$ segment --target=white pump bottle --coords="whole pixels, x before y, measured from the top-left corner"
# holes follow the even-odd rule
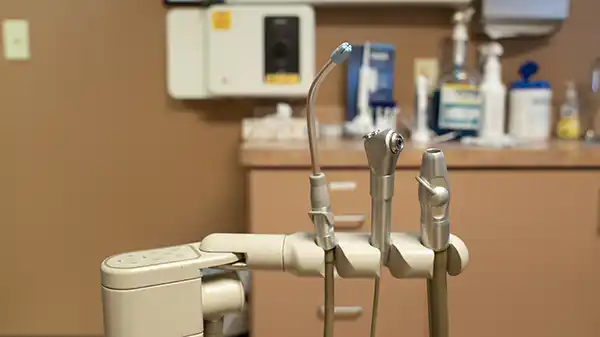
[[[503,48],[498,42],[491,42],[481,47],[480,52],[484,60],[484,73],[482,82],[480,89],[483,99],[483,106],[480,126],[477,138],[463,138],[462,141],[467,144],[488,147],[503,147],[515,145],[513,141],[505,132],[506,106],[506,98],[507,90],[501,79],[501,66],[499,58],[503,53]]]
[[[501,66],[499,58],[503,53],[503,47],[495,41],[483,46],[480,51],[485,58],[483,80],[480,88],[483,98],[483,107],[482,120],[479,132],[479,137],[486,140],[493,141],[501,141],[505,136],[506,95],[506,87],[503,83],[501,77]]]
[[[456,67],[463,67],[466,59],[467,47],[467,43],[469,38],[468,34],[468,30],[467,26],[475,12],[473,8],[470,7],[464,10],[458,11],[454,14],[453,19],[454,26],[452,38],[454,42],[454,46],[453,65]]]
[[[478,137],[475,138],[469,137],[462,138],[462,142],[467,144],[488,147],[504,147],[514,145],[514,141],[505,133],[506,107],[506,100],[507,90],[501,79],[501,64],[499,59],[503,52],[502,46],[497,42],[491,42],[482,46],[479,50],[484,61],[484,70],[483,79],[480,88],[483,100],[481,123],[478,132]]]

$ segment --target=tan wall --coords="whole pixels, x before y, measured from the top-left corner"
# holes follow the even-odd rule
[[[10,63],[0,59],[0,265],[3,269],[0,284],[0,335],[30,335],[101,334],[98,263],[106,256],[119,251],[188,242],[214,231],[243,231],[245,178],[236,161],[241,117],[250,114],[255,101],[183,104],[168,99],[165,88],[165,11],[158,0],[1,0],[0,7],[1,18],[26,18],[31,22],[32,60],[27,63]],[[399,82],[397,93],[402,106],[411,106],[412,59],[437,56],[443,40],[450,32],[450,11],[401,9],[323,10],[318,11],[318,61],[324,61],[332,48],[343,39],[367,40],[396,43]],[[534,41],[505,44],[509,54],[504,64],[507,80],[515,79],[518,63],[526,58],[539,60],[544,77],[561,87],[568,77],[584,80],[590,59],[600,54],[599,28],[600,1],[594,0],[573,0],[572,17],[560,33],[542,45]],[[323,87],[319,104],[341,106],[344,94],[338,86],[343,72],[335,72]]]

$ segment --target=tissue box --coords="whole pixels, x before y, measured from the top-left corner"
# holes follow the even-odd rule
[[[307,133],[306,119],[302,118],[278,119],[272,116],[266,116],[268,117],[256,118],[244,118],[242,122],[242,139],[245,141],[255,140],[262,141],[285,140],[304,140],[308,138]],[[317,139],[318,137],[318,126],[317,128]]]

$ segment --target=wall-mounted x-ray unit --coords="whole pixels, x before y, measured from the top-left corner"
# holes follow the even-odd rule
[[[167,85],[170,96],[176,99],[202,99],[224,97],[305,97],[315,74],[315,22],[314,9],[307,5],[215,5],[204,8],[196,7],[177,7],[169,10],[167,16]]]

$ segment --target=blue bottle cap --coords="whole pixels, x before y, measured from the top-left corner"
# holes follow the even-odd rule
[[[538,72],[539,68],[538,64],[533,61],[527,61],[522,64],[519,69],[519,73],[521,80],[513,82],[511,85],[511,89],[538,89],[540,88],[545,89],[549,89],[552,87],[548,81],[531,81],[530,78]]]

